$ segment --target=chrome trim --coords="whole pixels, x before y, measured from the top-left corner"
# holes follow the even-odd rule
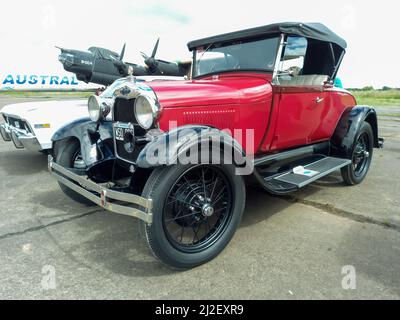
[[[32,151],[38,151],[43,150],[41,146],[35,135],[23,129],[19,129],[11,126],[6,123],[1,125],[0,131],[1,129],[1,134],[4,140],[3,132],[3,129],[5,134],[9,136],[10,140],[5,140],[6,141],[12,141],[14,145],[17,149],[21,149],[25,148]]]
[[[53,161],[53,156],[48,156],[48,168],[50,173],[60,182],[69,188],[108,211],[112,212],[137,218],[151,225],[153,218],[152,210],[153,204],[152,199],[147,199],[133,194],[112,190],[95,183],[87,178],[76,174],[69,170],[59,165]],[[137,205],[143,208],[143,210],[126,205],[118,204],[110,202],[109,200],[115,200]]]
[[[0,132],[2,137],[4,141],[11,141],[10,130],[9,131],[8,126],[5,122],[4,124],[0,124]]]
[[[378,144],[379,148],[384,148],[385,139],[383,138],[378,138]]]
[[[283,50],[285,43],[284,38],[285,40],[285,35],[283,34],[281,34],[280,38],[280,42],[279,47],[277,53],[272,79],[272,83],[276,85],[279,85],[279,80],[277,76],[278,75],[279,67]]]

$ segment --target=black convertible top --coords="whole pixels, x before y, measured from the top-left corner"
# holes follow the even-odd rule
[[[247,38],[284,33],[286,34],[302,36],[308,38],[319,40],[336,44],[343,49],[346,49],[347,45],[346,41],[340,37],[324,25],[320,23],[310,23],[288,22],[279,23],[233,32],[210,37],[192,41],[188,43],[188,47],[191,52],[196,47],[208,45],[213,43],[237,40]]]

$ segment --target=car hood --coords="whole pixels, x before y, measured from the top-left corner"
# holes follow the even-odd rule
[[[265,77],[249,75],[244,76],[240,76],[220,77],[215,79],[211,79],[183,81],[163,81],[147,83],[155,92],[162,108],[199,106],[222,105],[229,105],[242,103],[244,99],[245,101],[252,100],[256,102],[260,99],[266,99],[265,93],[269,91],[267,89],[270,85],[269,80]]]
[[[64,123],[68,122],[80,117],[88,116],[87,105],[87,100],[66,100],[62,101],[52,100],[50,101],[33,101],[22,103],[12,104],[4,106],[0,111],[2,113],[15,116],[22,119],[27,120],[30,124],[58,122],[61,121]]]

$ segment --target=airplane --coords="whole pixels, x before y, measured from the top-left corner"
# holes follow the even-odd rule
[[[86,51],[75,50],[56,47],[61,50],[58,60],[62,63],[65,70],[76,74],[78,80],[94,83],[107,86],[114,82],[116,79],[127,76],[131,74],[135,76],[152,76],[161,75],[182,77],[189,74],[191,66],[191,60],[175,62],[169,62],[155,58],[157,51],[160,39],[158,39],[153,49],[151,57],[144,53],[140,52],[144,60],[144,66],[132,63],[124,62],[123,60],[126,44],[124,44],[120,54],[104,48],[96,47],[91,47]]]

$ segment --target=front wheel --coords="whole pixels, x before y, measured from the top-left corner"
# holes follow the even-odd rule
[[[235,174],[235,167],[231,165],[178,165],[156,168],[151,175],[142,193],[143,197],[153,199],[153,222],[150,226],[143,223],[144,232],[151,250],[156,257],[168,266],[174,269],[187,269],[195,267],[213,259],[224,249],[232,237],[240,223],[245,203],[245,185],[242,177]]]
[[[374,138],[372,128],[370,124],[365,121],[355,139],[351,158],[352,162],[350,165],[341,169],[341,173],[342,177],[346,184],[351,185],[356,185],[361,183],[365,178],[369,170],[372,159],[373,153]]]
[[[86,166],[82,158],[81,153],[80,145],[79,141],[74,139],[67,141],[57,148],[56,157],[56,163],[66,168],[73,168],[79,170],[85,170]],[[63,184],[59,182],[59,186],[64,193],[66,195],[73,200],[82,204],[93,207],[94,203],[67,187]]]

